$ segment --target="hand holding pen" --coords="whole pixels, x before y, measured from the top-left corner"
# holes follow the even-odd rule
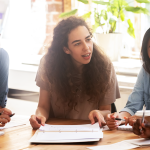
[[[114,130],[118,128],[118,127],[122,122],[121,118],[120,120],[121,117],[119,113],[115,112],[116,113],[108,114],[106,118],[106,123],[110,130]]]
[[[10,110],[6,108],[1,108],[0,111],[0,127],[6,126],[5,125],[8,121],[9,123],[11,119],[9,118],[11,117],[15,114],[12,114],[11,110]]]

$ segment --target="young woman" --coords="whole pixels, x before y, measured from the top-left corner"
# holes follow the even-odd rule
[[[146,32],[144,36],[142,44],[141,53],[143,64],[139,74],[133,91],[129,97],[126,106],[122,109],[120,113],[116,113],[107,115],[107,124],[111,130],[116,129],[119,125],[124,123],[126,124],[128,123],[133,126],[134,122],[136,121],[136,117],[134,115],[138,110],[142,110],[144,104],[146,105],[146,109],[149,110],[150,110],[150,27]],[[124,122],[113,120],[117,117],[122,118],[126,117],[126,122]]]
[[[3,107],[7,106],[6,105],[7,100],[8,86],[8,79],[9,63],[9,58],[7,53],[4,49],[0,48],[0,127],[6,126],[5,125],[6,123],[10,121],[10,119],[9,115],[13,114],[12,113],[9,109]]]
[[[95,118],[97,119],[100,125],[105,124],[105,119],[106,114],[110,113],[111,109],[111,105],[116,99],[120,97],[118,86],[114,69],[110,61],[98,48],[92,41],[92,34],[89,28],[84,20],[80,18],[74,17],[70,17],[59,22],[57,26],[55,27],[54,32],[53,40],[49,49],[46,55],[42,58],[36,79],[36,83],[40,88],[40,95],[38,107],[36,111],[36,114],[31,116],[30,121],[33,128],[38,128],[42,125],[44,125],[46,120],[50,117],[62,118],[73,119],[82,119],[87,120],[89,116],[91,123],[95,123]]]

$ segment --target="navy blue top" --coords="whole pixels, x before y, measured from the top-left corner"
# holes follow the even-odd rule
[[[6,105],[7,100],[8,86],[8,79],[9,63],[9,58],[8,54],[4,49],[0,48],[0,105],[1,107],[5,107]]]

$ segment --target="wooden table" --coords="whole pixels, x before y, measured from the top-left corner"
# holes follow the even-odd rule
[[[7,129],[4,130],[5,134],[1,136],[0,137],[0,150],[82,150],[80,149],[84,150],[88,149],[86,147],[101,145],[106,145],[111,144],[122,141],[122,140],[135,139],[140,138],[132,133],[133,132],[127,131],[117,131],[119,130],[111,131],[104,131],[104,137],[98,142],[79,143],[67,144],[33,144],[29,143],[29,139],[33,136],[36,130],[32,130],[32,128],[28,122],[26,125],[24,125]],[[78,120],[73,120],[55,119],[51,119],[46,123],[56,125],[73,125],[90,123],[90,121]],[[133,150],[149,150],[150,148],[150,147],[143,147],[141,148],[137,148]]]

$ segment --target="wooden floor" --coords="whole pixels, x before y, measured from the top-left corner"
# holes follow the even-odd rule
[[[35,102],[23,100],[18,99],[8,98],[7,104],[6,107],[11,110],[11,111],[17,115],[25,115],[30,116],[35,113],[38,103],[39,102]]]

